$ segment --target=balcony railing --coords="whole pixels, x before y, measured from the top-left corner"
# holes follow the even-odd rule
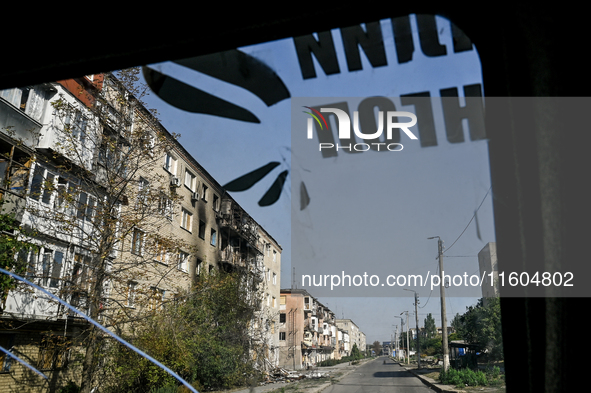
[[[256,222],[237,204],[233,200],[226,198],[222,200],[220,212],[219,210],[218,221],[220,228],[230,228],[234,233],[247,241],[250,247],[257,251],[258,253],[263,254],[264,250],[264,245],[259,239],[259,228]]]

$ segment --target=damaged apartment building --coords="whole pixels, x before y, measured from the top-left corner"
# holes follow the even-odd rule
[[[290,369],[305,369],[309,367],[316,367],[319,363],[331,359],[340,359],[346,356],[350,356],[354,344],[347,329],[343,329],[338,323],[334,312],[320,302],[305,290],[297,289],[281,289],[279,336],[279,366]],[[362,332],[357,332],[356,336],[364,336]],[[358,343],[361,352],[365,349],[365,344],[361,348]]]
[[[157,310],[190,289],[199,276],[216,269],[227,271],[241,269],[256,277],[262,301],[260,315],[262,324],[266,325],[267,364],[275,367],[279,361],[279,291],[282,249],[275,239],[259,225],[116,78],[109,74],[100,74],[33,86],[0,91],[0,190],[3,214],[13,215],[22,229],[13,235],[30,246],[18,253],[16,265],[28,280],[64,300],[81,312],[111,326],[120,333],[126,317],[148,310]],[[70,379],[78,381],[79,366],[71,356],[72,344],[88,324],[79,314],[54,301],[42,291],[20,282],[4,295],[0,317],[0,346],[23,359],[50,377],[46,382],[7,355],[0,352],[0,390],[53,391]]]

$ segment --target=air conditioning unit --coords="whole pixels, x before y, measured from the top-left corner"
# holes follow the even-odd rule
[[[197,192],[193,192],[191,195],[191,201],[198,201],[199,199],[199,193]]]
[[[171,186],[180,187],[181,185],[181,183],[180,178],[174,177],[172,177],[170,181]]]

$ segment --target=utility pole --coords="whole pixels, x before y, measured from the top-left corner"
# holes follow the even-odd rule
[[[398,360],[399,362],[400,360],[400,353],[398,339],[398,325],[396,325],[395,339],[396,351],[396,356]]]
[[[408,311],[404,311],[399,315],[406,313],[407,321],[406,320],[407,329],[406,333],[407,345],[407,354],[406,352],[407,360],[407,366],[409,363],[410,359],[410,355],[409,336],[409,324],[408,317],[409,319]]]
[[[416,325],[416,329],[417,339],[416,337],[417,345],[417,352],[418,366],[419,370],[421,368],[420,357],[420,334],[418,316],[418,310],[419,296],[417,292],[413,290],[407,289],[403,289],[405,290],[414,292],[415,296],[415,304],[414,302],[415,308]]]
[[[439,236],[427,238],[430,239],[438,238],[438,257],[439,261],[440,281],[441,312],[442,328],[443,369],[446,372],[449,368],[449,351],[448,347],[447,326],[446,310],[445,293],[445,288],[443,274],[443,242]]]

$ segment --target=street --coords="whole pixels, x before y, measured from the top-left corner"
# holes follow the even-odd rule
[[[426,386],[416,377],[391,360],[386,357],[378,357],[377,359],[364,364],[335,384],[330,386],[323,390],[323,393],[384,392],[393,393],[424,393],[432,391]],[[386,359],[386,364],[383,363]]]

